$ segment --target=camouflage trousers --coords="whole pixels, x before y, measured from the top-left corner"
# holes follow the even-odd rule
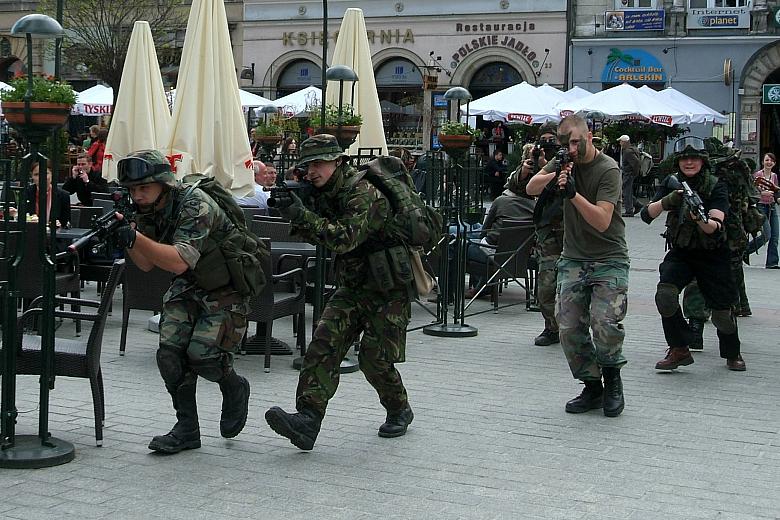
[[[555,304],[557,277],[557,263],[561,253],[563,244],[563,229],[549,229],[545,228],[536,231],[536,251],[538,268],[537,283],[537,298],[541,313],[545,321],[545,328],[554,332],[558,332],[558,324],[555,317]]]
[[[336,392],[339,381],[339,367],[349,348],[362,333],[358,358],[360,370],[379,396],[380,402],[389,412],[403,409],[408,403],[407,393],[395,364],[405,361],[406,328],[411,314],[410,302],[405,289],[387,295],[374,291],[368,291],[342,287],[335,292],[326,305],[305,355],[298,382],[296,404],[298,410],[309,408],[324,416],[328,402]]]
[[[240,296],[233,291],[215,291],[209,292],[193,287],[173,296],[165,295],[160,322],[160,347],[179,353],[185,372],[193,371],[213,381],[213,376],[207,377],[205,369],[212,375],[215,371],[216,364],[224,375],[228,374],[233,366],[233,354],[240,343],[247,329],[248,299]]]
[[[627,298],[629,261],[578,261],[561,257],[558,262],[556,317],[559,325],[560,340],[573,377],[582,380],[601,380],[601,367],[621,367],[627,362],[621,351],[625,333],[622,323],[627,311]]]
[[[704,296],[698,286],[698,284],[695,280],[685,287],[683,295],[683,310],[684,316],[688,319],[694,319],[702,321],[707,321],[710,317],[711,311],[707,306]],[[735,300],[734,308],[735,312],[742,310],[749,310],[750,308],[744,281],[744,274],[742,262],[742,250],[731,252],[730,261],[730,267],[737,290],[738,296]]]

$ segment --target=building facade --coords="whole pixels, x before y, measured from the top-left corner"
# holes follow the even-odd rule
[[[531,0],[457,0],[420,2],[365,0],[361,2],[329,0],[328,47],[331,56],[345,9],[360,6],[364,14],[379,98],[382,105],[386,134],[391,145],[395,142],[426,148],[430,145],[429,130],[423,120],[432,111],[432,130],[446,117],[441,95],[452,86],[466,87],[475,99],[523,81],[539,85],[546,83],[561,87],[565,84],[566,29],[566,0],[535,1]],[[272,1],[245,0],[244,13],[244,52],[243,65],[251,67],[253,74],[245,74],[241,87],[275,99],[310,85],[320,86],[322,70],[323,2],[310,0]]]
[[[780,53],[778,0],[574,0],[570,14],[571,37],[568,73],[571,83],[595,92],[622,82],[659,89],[670,86],[729,116],[731,121],[721,128],[691,128],[694,133],[712,132],[718,136],[731,136],[746,156],[757,160],[764,151],[780,152]],[[764,89],[773,94],[772,99],[764,96]]]

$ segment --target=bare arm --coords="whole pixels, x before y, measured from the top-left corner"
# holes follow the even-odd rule
[[[577,192],[574,197],[569,199],[578,212],[582,215],[586,222],[599,232],[603,232],[607,230],[611,222],[614,210],[614,204],[606,201],[598,201],[594,205]],[[566,168],[561,173],[558,180],[558,185],[562,188],[566,185],[570,168]]]
[[[544,189],[551,180],[555,178],[556,174],[554,171],[549,173],[544,170],[539,170],[529,181],[526,188],[526,192],[530,195],[535,196],[541,194]]]
[[[137,231],[136,240],[132,249],[128,250],[134,262],[144,271],[149,271],[155,266],[178,275],[184,273],[189,267],[180,255],[177,249],[173,246],[156,242]]]

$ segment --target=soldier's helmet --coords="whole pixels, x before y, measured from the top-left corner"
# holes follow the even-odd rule
[[[695,136],[689,136],[677,140],[674,145],[674,151],[677,160],[688,157],[697,157],[702,159],[707,162],[710,157],[703,139]]]
[[[117,163],[118,182],[124,187],[158,182],[170,186],[174,186],[176,182],[170,163],[164,155],[159,150],[142,150],[131,153]]]
[[[335,136],[328,134],[319,134],[311,137],[302,142],[298,148],[299,156],[298,166],[301,167],[306,165],[311,162],[318,160],[327,161],[331,161],[348,156],[343,151]]]

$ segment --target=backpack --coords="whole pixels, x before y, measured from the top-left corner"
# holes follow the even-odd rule
[[[415,189],[413,181],[402,161],[398,158],[393,156],[383,156],[372,160],[359,168],[359,172],[353,180],[353,185],[363,178],[367,180],[379,190],[389,201],[395,216],[388,225],[388,234],[409,246],[421,247],[428,251],[435,247],[443,233],[443,220],[441,214],[435,209],[425,203]]]
[[[643,177],[647,176],[650,172],[654,164],[652,155],[646,152],[638,150],[639,158],[639,177]]]
[[[218,244],[218,249],[224,258],[225,266],[229,274],[230,284],[240,295],[253,297],[258,295],[264,287],[266,282],[262,267],[263,261],[269,254],[263,242],[248,229],[243,211],[238,205],[231,193],[227,190],[214,178],[196,174],[189,174],[182,179],[183,183],[189,185],[180,200],[179,205],[183,204],[195,188],[199,188],[215,201],[235,227],[234,231]],[[196,278],[201,286],[209,290],[208,280],[217,278],[205,268],[203,279],[198,278],[199,273],[196,265]]]

